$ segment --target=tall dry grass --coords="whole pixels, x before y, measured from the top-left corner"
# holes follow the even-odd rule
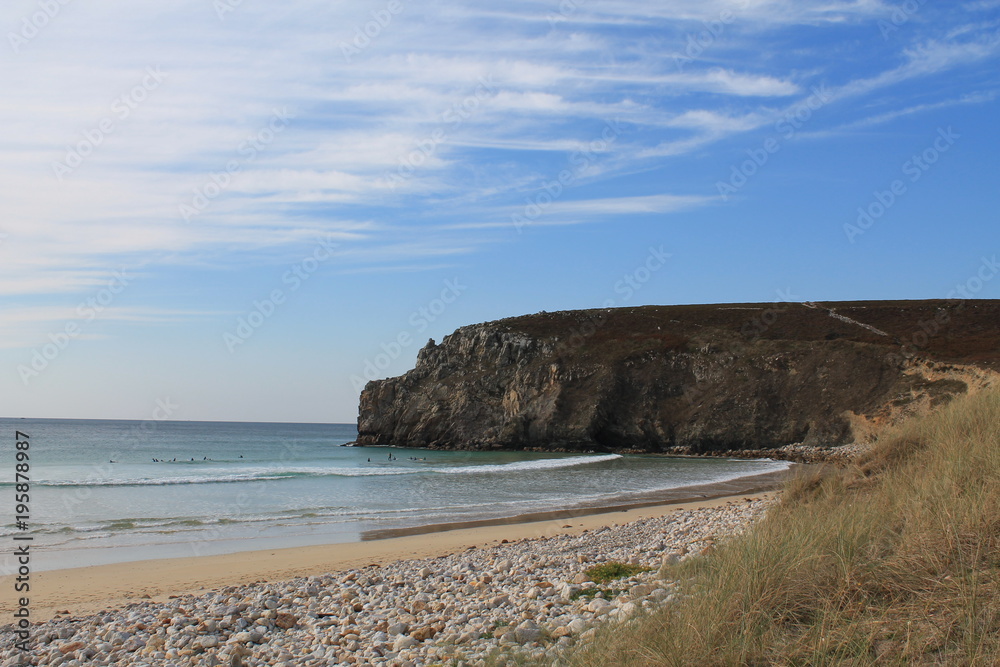
[[[869,455],[853,467],[820,477],[800,478],[790,483],[780,504],[755,529],[706,555],[680,563],[667,575],[682,582],[687,596],[672,606],[626,625],[602,630],[595,641],[564,660],[574,666],[725,665],[993,665],[1000,664],[1000,391],[993,390],[960,399],[933,414],[910,422],[882,435]]]

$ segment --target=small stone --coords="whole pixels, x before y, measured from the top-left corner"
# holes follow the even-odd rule
[[[649,595],[653,592],[653,588],[648,584],[638,584],[634,586],[629,590],[630,596],[634,598],[639,598],[644,597]]]
[[[404,634],[396,639],[393,644],[393,650],[398,652],[407,649],[413,648],[419,645],[419,642],[412,637]]]
[[[59,648],[60,652],[65,655],[76,651],[85,646],[83,642],[77,641],[63,646]]]
[[[529,620],[526,620],[515,629],[515,636],[518,643],[525,644],[537,641],[541,634],[541,631],[536,624]]]
[[[663,601],[668,598],[670,594],[666,589],[659,588],[652,591],[650,595],[655,601],[659,602]]]
[[[662,561],[662,565],[665,567],[669,567],[677,564],[681,560],[680,556],[676,553],[671,553],[663,556]]]
[[[505,595],[500,595],[493,598],[488,602],[487,607],[490,609],[494,609],[498,607],[504,606],[509,604],[509,597]]]
[[[581,586],[574,584],[566,584],[560,589],[560,594],[563,600],[569,601],[572,597],[574,595],[582,590]]]
[[[591,603],[587,606],[587,610],[599,615],[606,613],[610,611],[613,605],[605,599],[597,598],[590,602]]]
[[[286,630],[295,627],[298,622],[298,618],[292,614],[280,613],[275,617],[275,625],[280,628]]]

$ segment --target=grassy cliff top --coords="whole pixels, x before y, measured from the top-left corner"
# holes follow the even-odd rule
[[[503,319],[488,324],[537,338],[560,339],[582,333],[590,347],[614,341],[643,339],[669,347],[679,346],[691,340],[703,342],[723,333],[750,339],[804,341],[844,340],[879,345],[938,360],[1000,368],[1000,300],[922,300],[918,301],[867,301],[800,303],[757,303],[629,307],[541,313]]]

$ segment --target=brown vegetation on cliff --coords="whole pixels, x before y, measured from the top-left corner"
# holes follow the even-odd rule
[[[537,314],[460,328],[437,345],[432,342],[419,353],[416,367],[402,377],[370,382],[360,395],[358,444],[456,448],[488,448],[692,452],[772,448],[792,443],[825,446],[854,442],[884,423],[950,400],[955,395],[989,385],[1000,366],[1000,301],[937,301],[913,301],[655,306]]]

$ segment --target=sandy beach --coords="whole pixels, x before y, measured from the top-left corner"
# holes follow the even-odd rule
[[[682,593],[675,581],[660,579],[660,565],[699,556],[718,542],[745,531],[774,504],[774,493],[744,494],[536,521],[458,528],[347,544],[244,552],[227,555],[156,560],[40,572],[32,576],[30,601],[31,623],[26,643],[18,644],[11,624],[0,628],[1,664],[95,665],[293,667],[368,665],[419,667],[444,663],[483,667],[495,651],[508,651],[550,664],[566,649],[592,638],[600,625],[622,622],[670,603]],[[597,565],[626,569],[606,582],[589,571]],[[6,597],[2,613],[12,614],[11,599]],[[14,589],[9,576],[0,584]]]
[[[196,595],[207,590],[254,582],[275,582],[408,559],[432,558],[507,541],[512,542],[528,538],[574,535],[649,517],[662,517],[685,510],[719,506],[746,497],[760,498],[766,493],[723,497],[705,501],[678,503],[542,521],[473,527],[336,545],[265,550],[213,556],[152,560],[41,572],[32,575],[31,602],[33,621],[50,620],[58,611],[80,616],[120,607],[132,602],[168,600],[169,596]],[[12,595],[5,595],[0,606],[0,614],[8,615],[14,611]],[[13,591],[13,576],[0,578],[0,586],[6,591]]]

